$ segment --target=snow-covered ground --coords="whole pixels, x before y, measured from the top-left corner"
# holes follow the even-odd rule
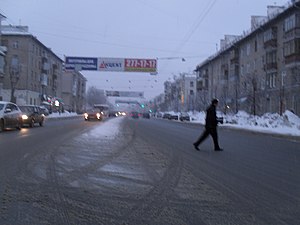
[[[282,116],[275,114],[267,113],[262,116],[254,116],[242,111],[241,111],[236,114],[232,115],[226,115],[219,113],[217,115],[224,118],[224,124],[220,124],[220,126],[224,126],[256,131],[268,133],[284,134],[285,135],[300,136],[300,118],[296,115],[289,111],[285,111]],[[189,113],[193,121],[191,122],[205,124],[205,112],[199,112],[197,113]]]
[[[220,124],[220,126],[224,126],[255,131],[263,132],[268,133],[273,133],[287,135],[296,136],[300,136],[300,118],[296,115],[289,111],[285,111],[283,115],[267,113],[262,116],[254,116],[242,111],[241,111],[236,114],[232,115],[225,115],[218,112],[218,116],[224,117],[224,124]],[[205,124],[205,112],[189,112],[190,117],[192,118],[191,122]],[[97,133],[105,132],[100,130],[107,130],[107,128],[110,127],[115,130],[119,129],[116,123],[115,125],[112,119],[106,122],[107,124],[104,129],[104,126],[100,126],[97,131]],[[61,114],[57,113],[53,113],[46,117],[51,118],[67,117],[74,116],[79,116],[75,113],[70,113],[66,112]],[[110,132],[117,132],[110,129],[109,133]]]
[[[76,113],[71,113],[67,111],[63,112],[65,113],[57,113],[59,112],[52,113],[47,116],[47,118],[58,118],[62,117],[60,118],[67,117],[71,117],[78,116],[78,114]]]

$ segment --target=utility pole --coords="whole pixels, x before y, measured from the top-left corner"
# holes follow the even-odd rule
[[[18,82],[20,77],[21,67],[19,61],[20,60],[16,57],[13,57],[11,60],[10,68],[9,71],[10,75],[11,89],[11,96],[10,101],[14,103],[16,103],[16,99],[14,95],[16,86]]]

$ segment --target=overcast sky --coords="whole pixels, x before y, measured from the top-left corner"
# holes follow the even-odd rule
[[[197,65],[216,52],[219,47],[219,43],[225,34],[241,35],[244,30],[250,30],[250,15],[267,15],[267,5],[287,5],[288,0],[164,0],[87,0],[83,1],[73,0],[0,0],[0,13],[7,17],[3,24],[21,25],[28,26],[30,32],[62,59],[66,56],[101,57],[134,58],[158,58],[158,75],[154,76],[144,73],[83,72],[88,81],[88,87],[92,85],[104,90],[135,91],[144,91],[147,98],[153,97],[163,92],[163,82],[182,72],[192,72]],[[180,59],[185,58],[185,63]]]

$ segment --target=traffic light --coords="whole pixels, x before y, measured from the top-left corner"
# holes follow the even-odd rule
[[[141,107],[144,108],[146,106],[143,104],[141,104]]]

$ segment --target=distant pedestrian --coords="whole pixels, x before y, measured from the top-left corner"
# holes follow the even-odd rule
[[[223,149],[219,147],[217,129],[218,119],[216,115],[216,108],[218,105],[218,99],[213,99],[211,105],[207,108],[206,113],[205,125],[205,129],[201,135],[195,143],[193,143],[195,149],[199,151],[200,150],[198,146],[210,135],[212,136],[214,144],[214,150],[217,151],[222,151]]]

